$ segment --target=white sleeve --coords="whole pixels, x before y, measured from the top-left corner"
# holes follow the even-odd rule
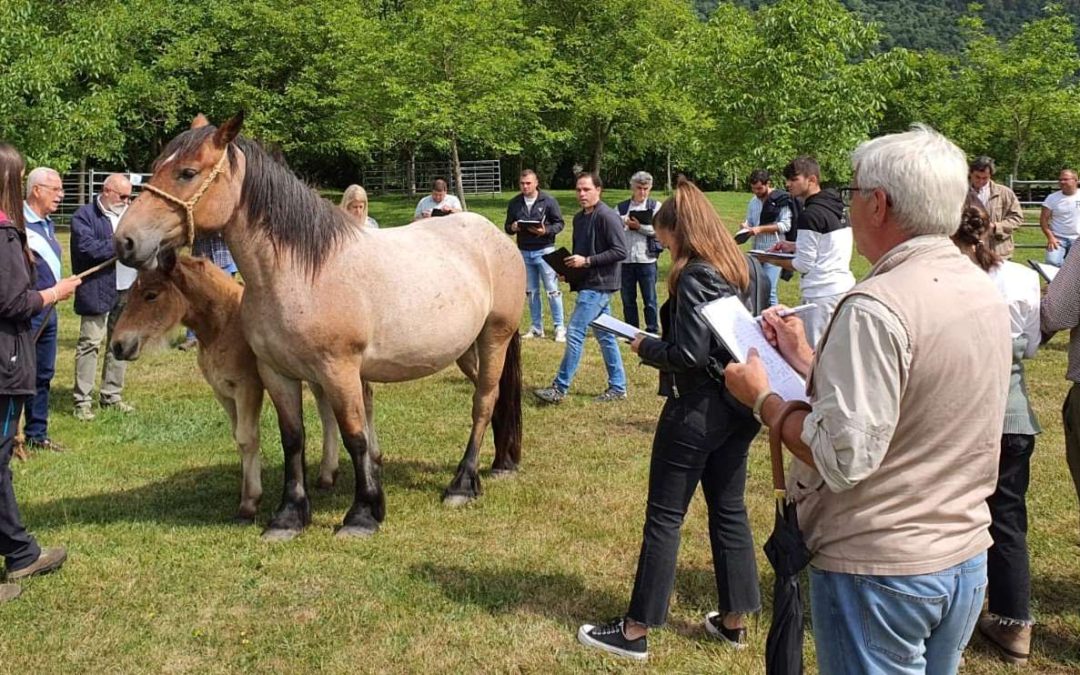
[[[414,220],[422,217],[422,213],[425,199],[423,197],[417,204],[414,213]]]
[[[799,230],[797,234],[795,257],[792,261],[794,269],[804,275],[810,272],[815,266],[817,261],[819,241],[821,234],[811,230]]]
[[[780,235],[790,231],[791,225],[792,213],[790,207],[783,207],[777,219],[776,218],[777,231]]]

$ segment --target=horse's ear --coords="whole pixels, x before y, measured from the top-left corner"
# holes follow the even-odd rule
[[[217,148],[225,148],[238,134],[242,126],[244,119],[244,111],[240,112],[220,126],[215,133],[214,138],[214,143]]]
[[[158,253],[158,266],[160,271],[167,276],[173,272],[177,262],[177,254],[175,248],[168,248]]]
[[[193,120],[190,127],[192,129],[196,129],[210,125],[207,117],[203,114],[199,113]]]

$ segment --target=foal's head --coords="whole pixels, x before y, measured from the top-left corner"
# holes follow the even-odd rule
[[[130,361],[137,359],[145,345],[162,339],[166,333],[179,324],[188,310],[189,304],[176,281],[177,269],[176,256],[170,252],[162,255],[162,262],[153,269],[142,270],[130,290],[127,303],[114,329],[110,348],[117,359]]]
[[[125,264],[138,267],[153,266],[159,252],[192,243],[195,233],[218,231],[226,226],[240,201],[244,158],[231,144],[241,129],[243,118],[241,113],[218,128],[210,126],[206,118],[200,115],[193,121],[191,128],[173,139],[155,162],[152,176],[138,197],[125,212],[118,225],[114,237],[117,254]]]

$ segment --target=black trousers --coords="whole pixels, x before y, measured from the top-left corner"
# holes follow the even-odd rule
[[[15,431],[27,396],[16,397],[0,395],[0,553],[4,558],[8,572],[23,568],[36,561],[40,554],[40,549],[34,539],[26,531],[21,521],[15,497],[10,463],[13,455]]]
[[[708,525],[720,611],[746,613],[760,610],[760,596],[754,546],[744,499],[749,445],[760,428],[749,412],[737,409],[724,400],[718,386],[708,386],[677,399],[669,398],[662,411],[653,442],[645,525],[633,592],[627,617],[653,627],[665,623],[674,582],[681,527],[688,507],[700,482],[708,509]]]
[[[994,494],[987,500],[992,519],[990,530],[994,543],[988,552],[987,561],[989,611],[1001,617],[1025,622],[1030,621],[1030,577],[1029,556],[1026,538],[1028,527],[1026,500],[1030,471],[1030,460],[1035,444],[1035,435],[1003,434],[1001,442],[998,482]]]

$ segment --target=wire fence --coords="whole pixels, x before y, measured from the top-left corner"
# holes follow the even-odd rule
[[[132,183],[133,197],[139,193],[143,181],[148,180],[151,174],[109,171],[100,171],[91,169],[87,171],[74,171],[63,174],[61,178],[64,191],[64,196],[56,213],[52,214],[52,219],[59,225],[68,225],[73,214],[80,207],[88,203],[99,193],[106,178],[113,173],[120,173],[127,176]]]
[[[409,181],[409,167],[406,161],[388,162],[365,168],[361,172],[361,181],[367,192],[373,194],[408,194],[412,192],[426,193],[435,179],[440,178],[446,180],[452,192],[457,190],[452,164],[448,159],[443,161],[417,162],[413,164],[413,180]],[[462,186],[464,194],[501,194],[501,165],[498,159],[493,160],[470,160],[461,162]]]

